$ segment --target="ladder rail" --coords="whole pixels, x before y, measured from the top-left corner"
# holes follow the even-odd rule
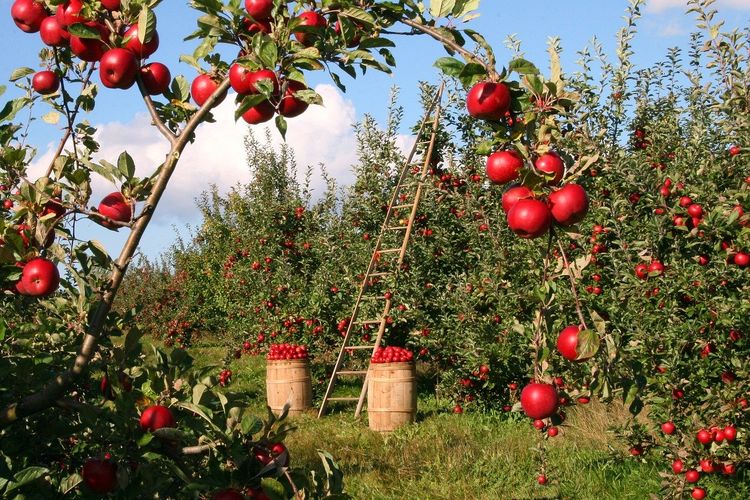
[[[430,160],[432,156],[439,122],[440,106],[445,83],[442,82],[421,123],[417,135],[417,139],[411,149],[398,178],[390,200],[384,221],[377,239],[366,271],[363,277],[332,373],[318,413],[318,418],[322,417],[330,401],[358,401],[354,417],[359,417],[367,394],[369,368],[365,375],[359,398],[336,398],[332,397],[336,382],[349,349],[349,342],[359,314],[365,293],[380,259],[381,248],[396,206],[405,208],[404,204],[399,205],[399,201],[405,181],[411,172],[414,157],[422,143],[429,143],[423,159],[421,172],[416,191],[412,197],[413,201],[408,221],[399,251],[398,266],[402,264],[405,256],[422,192]],[[385,302],[378,326],[377,335],[372,348],[372,355],[380,347],[387,323],[387,316],[391,309],[392,301],[389,297]],[[421,140],[429,124],[430,128],[429,140]]]

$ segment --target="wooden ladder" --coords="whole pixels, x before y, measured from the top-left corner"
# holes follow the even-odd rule
[[[387,318],[392,306],[391,295],[366,295],[367,290],[371,287],[372,279],[389,276],[396,271],[377,271],[378,264],[384,255],[398,254],[394,269],[400,269],[403,263],[426,179],[429,171],[439,124],[444,83],[442,83],[424,115],[417,134],[417,139],[410,152],[400,173],[367,269],[364,274],[346,332],[318,414],[319,419],[324,414],[329,403],[334,401],[357,402],[355,417],[360,416],[367,393],[369,370],[343,370],[344,361],[349,352],[369,352],[370,358],[380,346],[387,324]],[[339,376],[364,377],[359,397],[332,397]],[[371,326],[377,325],[377,333],[374,344],[350,345],[353,329],[362,325]],[[368,301],[384,301],[382,311],[377,318],[362,320],[358,319],[362,303]],[[395,232],[403,232],[400,246],[389,248],[383,248],[385,239]],[[409,209],[408,221],[393,224],[397,210]],[[417,164],[414,160],[420,150],[425,152]],[[411,194],[411,201],[404,200],[405,192],[407,197]],[[430,138],[424,139],[428,133]]]

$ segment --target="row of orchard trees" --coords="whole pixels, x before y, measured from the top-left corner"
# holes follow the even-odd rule
[[[618,60],[610,63],[596,44],[580,53],[581,71],[569,76],[567,89],[579,98],[568,120],[547,137],[567,164],[565,182],[577,182],[589,193],[590,209],[585,221],[569,228],[558,226],[537,240],[520,240],[508,229],[500,200],[505,187],[488,184],[484,171],[485,156],[539,130],[525,124],[542,122],[549,110],[564,105],[556,87],[532,74],[523,77],[534,98],[514,96],[514,112],[504,124],[482,122],[466,118],[462,92],[452,93],[441,137],[440,155],[431,172],[405,268],[396,281],[380,283],[380,293],[393,292],[394,308],[385,343],[410,347],[434,372],[438,390],[446,405],[469,408],[491,406],[511,410],[529,378],[557,385],[562,403],[586,403],[591,396],[622,400],[635,416],[648,407],[649,425],[635,422],[624,430],[632,456],[647,453],[664,460],[664,490],[675,495],[740,494],[749,456],[748,277],[750,182],[746,43],[740,32],[722,33],[708,2],[690,2],[701,32],[694,35],[690,47],[674,50],[655,68],[635,71],[629,59],[641,2],[631,4],[628,27],[619,32]],[[382,130],[367,118],[356,127],[359,158],[354,185],[340,192],[331,181],[327,191],[311,199],[306,183],[298,184],[291,151],[276,151],[252,135],[246,143],[255,180],[224,195],[210,191],[199,201],[206,220],[191,240],[176,247],[165,270],[144,265],[131,279],[156,284],[143,316],[155,335],[185,346],[198,335],[210,342],[223,341],[231,356],[262,352],[273,341],[310,344],[322,384],[330,367],[379,228],[401,158],[394,141],[401,110],[392,107],[389,121]],[[572,324],[587,332],[577,344],[579,362],[570,362],[557,347],[558,333]],[[460,74],[460,64],[442,59],[439,64],[447,73]],[[166,311],[174,311],[169,328],[160,328]],[[548,433],[558,417],[539,425]],[[516,71],[533,71],[517,58]],[[356,332],[367,340],[374,331]]]

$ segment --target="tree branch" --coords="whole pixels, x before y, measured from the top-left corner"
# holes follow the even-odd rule
[[[25,398],[19,402],[8,405],[0,411],[0,426],[4,426],[50,407],[68,388],[74,379],[83,373],[98,346],[98,339],[112,306],[116,294],[143,235],[176,167],[182,152],[190,140],[192,134],[216,103],[219,98],[229,88],[229,80],[225,79],[205,103],[188,122],[179,137],[172,145],[151,193],[146,202],[143,216],[134,223],[132,231],[123,247],[110,276],[108,288],[102,294],[101,299],[93,315],[72,368],[64,373],[58,375],[40,391]]]

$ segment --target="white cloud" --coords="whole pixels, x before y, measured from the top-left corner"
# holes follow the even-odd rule
[[[646,7],[646,10],[650,12],[660,12],[674,8],[679,8],[686,9],[688,5],[688,0],[648,0]],[[718,0],[715,5],[718,8],[729,8],[741,10],[750,10],[750,0]]]
[[[234,100],[231,94],[213,113],[216,122],[202,124],[197,129],[195,142],[187,146],[155,215],[155,221],[169,219],[177,223],[195,221],[198,215],[195,199],[212,184],[216,184],[221,192],[238,183],[247,183],[250,179],[249,168],[246,163],[244,141],[249,126],[243,121],[234,122]],[[357,115],[354,105],[333,86],[322,84],[315,89],[323,98],[325,106],[312,106],[301,116],[288,120],[287,143],[293,148],[301,175],[307,165],[325,164],[328,173],[342,183],[352,182],[351,166],[356,159],[356,143],[352,127]],[[111,122],[97,125],[96,138],[103,147],[94,157],[114,163],[121,152],[126,150],[133,158],[137,167],[136,176],[146,176],[163,161],[168,150],[167,142],[150,123],[148,113],[137,113],[130,122]],[[117,188],[98,177],[93,183],[91,205],[96,205],[99,199]],[[35,161],[30,173],[40,175],[52,157],[54,145],[49,144],[46,152]],[[273,123],[268,124],[254,126],[253,131],[263,140],[266,128],[270,128],[273,145],[278,146],[283,142]],[[319,176],[313,176],[313,188],[324,188],[323,179]]]
[[[686,33],[686,31],[677,21],[672,21],[665,24],[660,25],[657,32],[659,36],[664,37],[670,37],[682,35]]]

